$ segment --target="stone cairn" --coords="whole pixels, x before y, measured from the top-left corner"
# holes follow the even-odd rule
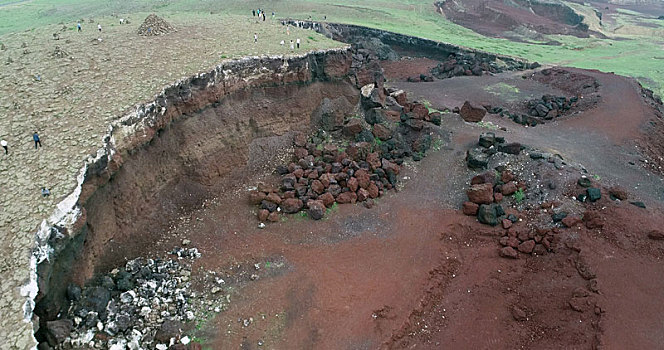
[[[154,14],[150,14],[144,21],[140,26],[138,30],[138,34],[142,36],[155,36],[162,35],[177,31],[173,26],[160,17]]]

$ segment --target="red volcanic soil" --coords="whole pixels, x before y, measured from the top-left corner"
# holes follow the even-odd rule
[[[203,209],[188,213],[172,224],[173,230],[151,246],[156,252],[171,248],[185,237],[204,254],[193,271],[250,271],[261,278],[234,283],[230,307],[207,322],[199,334],[212,349],[595,349],[657,349],[664,343],[661,321],[664,314],[664,241],[647,238],[650,232],[663,232],[662,179],[640,165],[644,157],[634,146],[640,141],[650,144],[649,137],[661,140],[662,134],[646,136],[648,121],[656,116],[652,108],[644,103],[640,88],[633,80],[605,73],[572,69],[568,72],[598,80],[601,100],[581,112],[531,129],[493,114],[484,118],[506,130],[495,132],[506,139],[561,154],[565,159],[583,164],[605,188],[616,183],[629,190],[629,201],[611,201],[605,192],[600,202],[584,205],[569,200],[572,192],[560,190],[550,201],[563,200],[584,214],[585,220],[571,228],[555,227],[553,251],[541,256],[520,255],[518,259],[501,258],[499,239],[507,230],[483,225],[460,212],[469,178],[478,173],[467,169],[463,156],[486,128],[463,122],[457,114],[445,114],[439,134],[443,144],[419,162],[406,166],[399,176],[403,184],[399,191],[391,191],[370,210],[358,205],[342,205],[319,222],[295,215],[261,229],[246,199],[247,189],[225,192]],[[504,106],[547,93],[568,94],[575,87],[557,79],[533,79],[533,74],[520,72],[478,77],[460,77],[425,83],[388,82],[408,92],[411,99],[425,98],[436,108],[460,106],[465,100]],[[524,221],[515,223],[515,230],[533,231],[541,224],[528,221],[529,213],[522,213]],[[513,93],[496,94],[486,88],[498,84],[514,86]],[[407,75],[430,65],[428,61],[412,61]],[[386,65],[388,77],[398,77],[398,67]],[[245,183],[271,179],[269,174],[260,174]],[[647,210],[629,204],[630,199],[644,201]],[[574,190],[575,180],[558,185]],[[549,215],[535,207],[530,212]],[[546,173],[556,177],[558,170]]]
[[[564,34],[587,38],[589,34],[586,26],[581,23],[581,18],[575,14],[573,10],[562,3],[554,4],[516,0],[509,2],[497,0],[474,0],[459,2],[451,0],[436,2],[437,11],[453,22],[484,35],[496,37],[504,37],[506,32],[513,31],[521,26],[541,34]]]

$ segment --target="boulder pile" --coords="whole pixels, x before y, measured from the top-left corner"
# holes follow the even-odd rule
[[[406,158],[411,157],[415,161],[421,160],[432,143],[432,125],[440,125],[442,113],[430,111],[422,102],[408,102],[406,92],[399,90],[382,88],[379,83],[364,85],[361,90],[361,105],[365,111],[364,118],[354,116],[347,119],[341,128],[339,138],[345,141],[331,141],[328,134],[321,130],[315,135],[309,138],[303,135],[297,135],[294,140],[294,156],[292,162],[277,167],[276,171],[281,177],[280,183],[274,186],[262,184],[248,196],[250,203],[259,207],[257,215],[260,221],[279,222],[281,213],[290,214],[305,211],[314,220],[322,219],[326,211],[336,203],[341,204],[363,202],[366,207],[373,206],[373,200],[394,187],[402,164]]]
[[[380,151],[376,150],[376,145],[368,142],[358,142],[350,144],[345,148],[330,144],[322,146],[310,142],[304,143],[296,143],[295,160],[286,166],[279,166],[276,170],[281,176],[281,182],[278,188],[262,185],[250,193],[250,203],[259,206],[258,217],[260,221],[279,221],[280,213],[292,214],[305,210],[312,219],[319,220],[325,215],[326,209],[331,207],[336,203],[341,204],[363,202],[365,206],[371,207],[374,199],[382,195],[384,191],[392,189],[396,184],[400,167],[396,162],[402,163],[403,159],[395,159],[389,151],[382,157]],[[390,142],[386,142],[387,149],[393,148]]]
[[[468,150],[466,154],[466,161],[469,168],[474,169],[484,169],[487,167],[490,157],[498,152],[515,155],[518,155],[525,148],[519,143],[506,143],[504,138],[497,136],[492,132],[488,132],[480,135],[479,139],[478,146]]]
[[[503,247],[500,251],[500,256],[507,258],[517,259],[519,254],[534,255],[544,255],[553,250],[557,235],[560,232],[560,228],[527,230],[521,230],[515,227],[511,227],[510,229],[506,230],[504,235],[500,238],[499,242]]]
[[[139,27],[138,34],[142,36],[155,36],[167,34],[176,31],[176,29],[162,18],[154,14],[150,14]]]
[[[569,98],[562,96],[544,95],[539,99],[535,99],[527,101],[528,112],[531,116],[540,118],[546,120],[551,120],[560,116],[572,108],[578,100],[577,96]]]
[[[165,349],[172,344],[189,342],[182,335],[183,322],[195,319],[195,311],[191,301],[193,294],[190,290],[191,261],[201,256],[196,248],[175,248],[171,253],[177,258],[164,260],[139,258],[128,261],[125,266],[100,277],[93,283],[82,289],[72,283],[67,289],[67,297],[72,303],[65,318],[47,322],[36,335],[46,340],[44,345],[57,348],[80,348],[131,349],[150,348]]]
[[[472,178],[470,185],[466,192],[469,201],[463,203],[462,210],[465,215],[473,216],[477,216],[479,222],[488,225],[495,226],[501,223],[504,228],[508,228],[519,219],[514,215],[507,215],[500,204],[511,195],[517,203],[524,199],[525,183],[516,181],[515,177],[511,172],[500,167],[500,169],[493,170],[483,173]]]
[[[515,62],[510,65],[500,66],[495,59],[495,57],[480,55],[469,53],[457,53],[451,55],[443,62],[431,70],[432,75],[439,79],[443,79],[458,76],[480,76],[487,73],[500,73],[506,71],[529,69],[540,67],[537,62],[530,64],[519,62]]]

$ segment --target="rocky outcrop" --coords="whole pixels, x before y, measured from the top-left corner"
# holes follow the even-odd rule
[[[219,185],[232,172],[248,171],[259,166],[282,146],[289,144],[293,130],[306,130],[320,118],[324,100],[335,101],[349,112],[359,102],[359,92],[347,81],[351,60],[348,48],[316,52],[296,57],[275,57],[247,58],[220,64],[212,70],[177,82],[165,89],[149,103],[138,105],[134,111],[110,125],[102,148],[90,157],[81,171],[76,190],[61,203],[52,217],[45,221],[37,235],[33,259],[35,272],[28,287],[30,300],[26,303],[26,312],[31,312],[33,304],[43,326],[67,308],[65,297],[67,286],[72,282],[80,285],[93,274],[96,264],[107,258],[105,254],[109,242],[140,236],[145,232],[159,230],[166,224],[160,219],[181,209],[198,205],[213,186]],[[129,256],[140,254],[135,247],[127,246],[125,254]]]

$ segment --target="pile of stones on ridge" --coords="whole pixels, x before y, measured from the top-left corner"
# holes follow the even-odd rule
[[[197,308],[194,304],[196,293],[191,291],[191,262],[201,256],[196,248],[177,248],[172,250],[173,259],[152,259],[138,258],[128,261],[125,266],[100,277],[83,289],[73,284],[67,288],[67,297],[72,303],[64,318],[47,322],[36,336],[46,340],[40,344],[40,349],[69,349],[86,348],[119,350],[130,349],[166,349],[176,344],[194,346],[190,338],[183,334],[184,323],[195,319]],[[226,299],[221,298],[213,308],[217,313],[223,309]]]
[[[502,66],[494,59],[484,56],[480,56],[470,53],[456,53],[450,55],[447,59],[431,70],[432,75],[439,79],[443,79],[458,76],[480,76],[486,73],[501,73],[505,71],[532,69],[541,66],[536,62],[530,64],[519,62],[515,62],[509,65]]]
[[[154,14],[150,14],[139,27],[138,34],[142,36],[155,36],[167,34],[176,31],[176,29],[162,18]]]
[[[258,218],[262,223],[266,221],[275,222],[280,220],[280,215],[306,211],[311,218],[317,220],[325,215],[326,210],[337,203],[342,204],[362,202],[369,208],[373,206],[374,200],[396,186],[398,174],[405,159],[421,160],[432,143],[432,126],[441,124],[441,112],[432,112],[422,103],[408,101],[404,91],[380,88],[370,84],[362,88],[361,103],[366,112],[364,118],[352,117],[346,120],[336,141],[332,141],[331,135],[322,130],[308,138],[302,134],[296,136],[294,142],[295,149],[292,162],[277,167],[276,171],[281,177],[279,184],[274,186],[263,184],[249,194],[250,203],[258,206]]]

